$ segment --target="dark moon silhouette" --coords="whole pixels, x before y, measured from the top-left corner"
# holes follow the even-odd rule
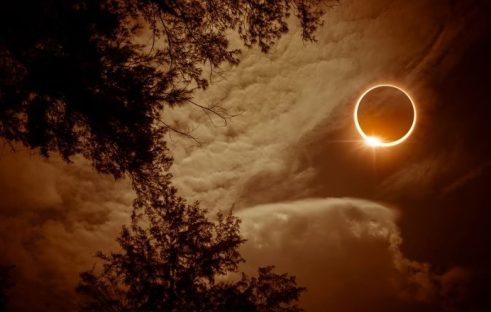
[[[415,117],[415,112],[412,101],[407,94],[400,89],[394,86],[383,85],[371,89],[360,98],[355,117],[358,121],[359,127],[367,137],[375,137],[383,143],[391,143],[401,139],[411,131]]]

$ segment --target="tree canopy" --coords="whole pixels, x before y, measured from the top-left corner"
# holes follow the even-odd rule
[[[320,23],[322,0],[283,0],[279,1],[247,0],[18,0],[0,2],[0,136],[8,142],[18,142],[30,148],[38,148],[45,157],[52,152],[59,153],[67,162],[74,154],[81,154],[92,162],[97,171],[120,177],[125,174],[138,175],[143,167],[153,164],[165,168],[170,160],[167,154],[163,134],[170,128],[162,120],[163,108],[192,102],[192,92],[197,88],[206,88],[210,81],[202,74],[205,67],[215,68],[224,63],[238,64],[240,50],[229,47],[228,33],[236,32],[247,47],[257,46],[265,53],[288,29],[288,20],[291,14],[300,22],[303,40],[314,40],[313,34]],[[149,43],[141,43],[143,38],[149,39]]]
[[[240,50],[229,45],[229,34],[235,32],[247,48],[257,47],[265,53],[287,32],[289,19],[294,18],[299,21],[302,39],[314,41],[314,32],[321,22],[323,0],[19,0],[0,2],[0,137],[10,144],[17,143],[38,150],[44,157],[57,152],[66,162],[78,153],[90,160],[97,171],[117,178],[129,174],[137,194],[131,225],[123,228],[118,240],[120,251],[109,254],[98,254],[104,266],[100,272],[92,271],[82,273],[78,291],[87,297],[82,311],[300,311],[295,303],[303,289],[297,286],[294,277],[274,273],[272,267],[259,268],[256,278],[243,274],[233,281],[229,276],[237,272],[242,259],[238,249],[244,241],[239,234],[239,220],[231,215],[218,214],[216,221],[210,221],[197,204],[190,205],[177,195],[170,183],[168,169],[172,162],[163,135],[171,128],[163,120],[164,108],[187,104],[209,111],[214,109],[192,101],[193,90],[207,88],[210,80],[205,75],[205,68],[214,69],[224,64],[239,64]]]
[[[230,275],[236,273],[240,263],[244,261],[238,249],[244,241],[239,234],[239,220],[231,214],[218,213],[215,221],[210,221],[197,204],[190,205],[177,195],[175,188],[164,186],[147,190],[139,196],[135,202],[131,225],[123,228],[118,240],[120,250],[109,254],[97,254],[103,263],[102,270],[87,271],[81,274],[81,282],[77,289],[86,299],[80,310],[85,312],[114,311],[195,311],[293,312],[301,311],[296,302],[304,288],[296,286],[295,278],[285,274],[275,274],[272,267],[259,268],[257,277],[251,277],[245,274],[234,279]]]

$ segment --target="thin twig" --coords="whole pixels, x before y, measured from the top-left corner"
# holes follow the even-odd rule
[[[169,125],[160,119],[157,120],[168,129],[180,135],[191,139],[197,143],[201,148],[202,144],[196,137],[195,137],[190,134],[194,129],[190,132],[187,133],[179,130]]]

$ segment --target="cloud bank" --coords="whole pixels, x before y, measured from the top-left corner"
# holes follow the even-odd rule
[[[246,271],[253,272],[256,267],[271,264],[276,264],[278,272],[288,272],[297,276],[299,284],[307,287],[307,292],[303,295],[301,302],[307,311],[322,311],[326,309],[336,311],[437,311],[451,307],[448,294],[465,280],[466,276],[460,268],[453,268],[450,272],[440,276],[432,271],[429,264],[410,260],[405,257],[401,251],[402,238],[396,223],[397,215],[394,210],[380,204],[364,200],[348,198],[327,198],[302,200],[292,202],[261,205],[245,209],[238,214],[243,219],[242,232],[248,240],[241,250],[248,257],[245,266]]]

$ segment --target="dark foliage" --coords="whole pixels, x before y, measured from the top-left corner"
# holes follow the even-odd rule
[[[176,195],[176,190],[164,184],[161,188],[150,187],[136,199],[131,225],[123,228],[118,240],[120,251],[109,254],[97,254],[104,264],[101,272],[91,271],[82,273],[77,291],[87,299],[80,311],[212,311],[247,311],[290,312],[301,311],[295,303],[304,289],[296,285],[295,278],[285,275],[274,274],[271,267],[260,268],[258,277],[252,277],[242,274],[242,278],[230,279],[231,274],[237,272],[239,264],[244,261],[237,248],[244,242],[239,233],[239,220],[230,214],[218,214],[215,221],[208,220],[204,211],[195,204],[190,205]]]
[[[208,82],[203,76],[203,67],[214,68],[224,63],[237,64],[240,51],[229,48],[227,33],[234,30],[248,47],[257,46],[265,53],[288,29],[287,20],[292,12],[300,22],[304,40],[313,40],[313,33],[320,22],[321,9],[318,4],[323,0],[290,0],[274,1],[252,0],[18,0],[0,2],[0,136],[10,142],[19,142],[31,148],[38,148],[43,155],[48,156],[50,152],[57,152],[67,161],[75,154],[81,154],[91,161],[98,171],[120,177],[126,173],[140,175],[142,167],[152,163],[166,168],[168,160],[163,134],[170,128],[161,120],[164,107],[189,103],[194,88],[207,88]],[[139,44],[145,37],[151,43]]]
[[[14,286],[14,284],[12,281],[11,276],[11,272],[14,267],[12,266],[4,266],[0,265],[0,312],[7,311],[8,297],[8,293],[7,295],[8,290]]]

